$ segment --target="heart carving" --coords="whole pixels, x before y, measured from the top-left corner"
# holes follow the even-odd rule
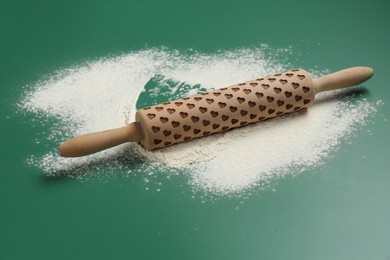
[[[151,119],[155,118],[156,115],[154,114],[148,113],[147,116],[150,120]]]
[[[175,140],[179,139],[180,137],[181,139],[181,134],[175,134],[174,137]]]
[[[268,81],[273,82],[277,79],[274,78],[268,78]]]
[[[171,123],[174,128],[178,127],[180,124],[180,123],[176,121],[172,121],[172,123]]]
[[[241,110],[240,112],[241,116],[244,116],[248,114],[248,111],[244,110]]]
[[[245,102],[245,98],[238,97],[237,100],[240,104],[241,103]]]
[[[257,92],[255,94],[257,98],[261,98],[265,95],[263,93]]]
[[[295,90],[296,89],[300,86],[299,83],[293,82],[292,81],[292,86]]]
[[[301,100],[302,98],[302,96],[297,95],[296,94],[295,99],[297,102]]]
[[[210,121],[208,120],[203,120],[203,125],[206,126],[210,124]]]
[[[164,123],[168,122],[168,118],[166,117],[160,117],[160,121],[163,123]]]
[[[302,88],[303,92],[306,93],[310,90],[310,88],[305,86],[303,87]]]
[[[214,102],[214,99],[207,98],[206,101],[209,105],[210,104]]]
[[[287,98],[291,97],[292,96],[292,92],[286,91],[284,93]]]
[[[271,86],[268,84],[263,84],[261,86],[265,89],[267,89]]]
[[[199,121],[199,117],[193,116],[191,116],[191,120],[194,122],[198,122]]]
[[[199,107],[200,112],[203,113],[207,112],[207,108],[203,107]]]
[[[268,96],[266,97],[268,98],[266,98],[269,103],[272,103],[274,101],[274,97]]]
[[[180,106],[184,103],[182,102],[175,102],[174,104],[177,106]]]
[[[198,101],[202,100],[202,97],[194,97],[195,102],[196,101]]]
[[[220,96],[222,94],[219,92],[213,92],[213,95],[216,96]]]
[[[288,77],[291,77],[295,74],[291,73],[284,74]]]
[[[280,88],[275,87],[274,90],[275,93],[278,94],[283,90]]]
[[[220,125],[218,124],[213,124],[212,127],[214,129],[216,129],[220,127]]]
[[[303,103],[306,105],[307,104],[310,102],[310,99],[305,99]]]
[[[152,108],[150,107],[147,107],[143,108],[143,110],[148,110]]]
[[[261,116],[257,119],[260,121],[266,119],[264,116]]]
[[[239,124],[242,126],[247,124],[249,122],[245,121],[243,121]]]
[[[256,102],[249,101],[248,104],[250,108],[254,107],[256,104]]]
[[[237,107],[231,106],[229,108],[232,113],[236,112],[237,111]]]
[[[249,89],[245,89],[243,90],[246,95],[247,93],[247,95],[251,93],[251,90]]]
[[[253,119],[257,117],[257,115],[255,114],[250,114],[250,119]]]
[[[197,134],[201,132],[202,131],[198,129],[194,129],[193,132],[195,134]]]
[[[302,80],[306,77],[303,75],[297,75],[297,77],[301,80]]]
[[[255,82],[251,82],[250,85],[250,86],[255,87],[259,84]]]
[[[158,132],[159,130],[160,132],[160,128],[155,126],[152,126],[151,128],[154,133]]]
[[[268,114],[272,114],[276,111],[274,109],[268,109]]]
[[[227,121],[229,118],[230,117],[226,115],[222,115],[222,119],[223,121]]]
[[[167,141],[163,143],[165,144],[163,145],[167,146],[173,143],[169,141]]]
[[[218,112],[214,111],[211,111],[210,113],[212,117],[214,117],[218,116]]]
[[[230,99],[234,96],[231,94],[226,94],[224,96],[228,99]]]
[[[196,106],[193,104],[189,103],[185,105],[190,109],[194,108]]]
[[[239,91],[239,88],[235,87],[234,87],[231,89],[235,92]]]
[[[293,107],[293,105],[291,104],[287,104],[286,107],[286,109],[289,109]]]
[[[220,102],[218,102],[219,107],[222,108],[226,107],[226,103]]]
[[[191,126],[187,125],[183,125],[184,132],[185,130],[186,132],[190,130],[191,128]]]
[[[189,114],[185,112],[181,112],[179,113],[182,118],[186,118],[188,115]]]
[[[168,108],[167,111],[169,114],[173,114],[176,110],[171,108]]]
[[[263,105],[259,105],[259,109],[260,111],[264,111],[266,108],[267,107]]]
[[[154,139],[154,144],[156,144],[156,145],[162,142],[162,140],[158,139]]]
[[[169,136],[171,133],[172,132],[168,130],[164,130],[163,133],[165,137]]]
[[[155,107],[155,110],[159,111],[163,110],[163,107]]]
[[[231,122],[232,124],[236,124],[238,121],[238,119],[232,119]]]
[[[279,82],[283,85],[285,85],[288,81],[284,79],[280,79]]]
[[[230,128],[227,126],[223,126],[222,129],[222,131],[225,131],[226,130]]]
[[[284,101],[280,100],[278,100],[277,103],[279,107],[283,105],[284,103]]]

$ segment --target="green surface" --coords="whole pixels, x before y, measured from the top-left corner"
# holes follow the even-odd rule
[[[385,1],[191,1],[94,1],[90,0],[50,1],[8,1],[0,0],[0,118],[1,122],[0,225],[0,259],[390,259],[390,142],[389,133],[390,95],[388,76],[390,65],[389,3]],[[291,46],[303,67],[336,70],[355,65],[367,65],[375,68],[376,75],[365,85],[370,91],[364,95],[370,101],[383,100],[384,104],[370,123],[361,128],[351,144],[345,144],[327,164],[314,172],[306,172],[294,178],[286,178],[273,184],[276,190],[255,191],[247,198],[219,198],[204,201],[199,195],[194,198],[184,176],[165,180],[161,192],[145,191],[142,172],[132,177],[121,176],[120,170],[112,177],[103,182],[99,178],[82,182],[69,178],[48,178],[39,169],[27,166],[26,161],[31,154],[42,154],[53,144],[41,137],[42,144],[36,144],[36,138],[48,129],[32,122],[33,116],[15,113],[24,88],[56,70],[97,58],[162,45],[181,50],[190,48],[209,53],[222,49],[257,46],[262,42],[276,48]]]

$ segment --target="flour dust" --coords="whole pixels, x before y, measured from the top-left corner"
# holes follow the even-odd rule
[[[69,159],[59,157],[55,149],[50,149],[43,155],[32,155],[28,162],[39,167],[48,175],[66,174],[78,177],[87,172],[94,174],[104,169],[110,168],[127,173],[139,172],[149,175],[179,173],[186,174],[193,189],[220,195],[239,194],[289,174],[294,174],[320,165],[336,151],[342,141],[367,121],[378,105],[364,99],[364,88],[356,87],[348,90],[334,91],[322,94],[316,97],[316,104],[308,110],[206,137],[164,149],[150,152],[145,150],[137,144],[130,143],[86,157]],[[33,113],[36,117],[57,120],[55,124],[48,126],[50,133],[43,136],[54,144],[58,144],[73,136],[123,126],[133,121],[136,110],[137,99],[145,86],[155,75],[163,75],[162,84],[165,79],[185,83],[185,87],[156,86],[150,94],[150,98],[164,96],[172,100],[184,95],[192,95],[204,90],[210,90],[292,69],[293,65],[281,61],[291,53],[291,49],[273,50],[265,45],[259,48],[222,51],[212,54],[204,54],[193,51],[181,52],[164,48],[144,50],[130,53],[117,57],[98,60],[56,72],[45,80],[36,83],[26,93],[20,104],[21,109]],[[323,73],[308,70],[315,76]]]

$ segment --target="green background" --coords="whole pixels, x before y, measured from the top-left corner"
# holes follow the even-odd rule
[[[0,259],[390,259],[390,159],[390,125],[388,119],[390,108],[390,93],[388,83],[390,32],[389,1],[190,1],[163,1],[153,0],[131,1],[112,1],[73,0],[61,1],[0,0],[0,107],[1,137],[0,156],[1,160],[0,187]],[[193,197],[184,175],[165,182],[161,192],[145,191],[142,173],[132,177],[121,177],[120,171],[106,182],[96,179],[83,182],[70,178],[48,178],[39,169],[28,166],[26,160],[33,154],[42,154],[54,145],[42,138],[43,145],[36,145],[36,137],[48,128],[31,124],[34,116],[15,113],[23,91],[36,81],[58,69],[109,55],[115,55],[150,47],[165,46],[181,50],[191,48],[211,54],[219,49],[231,49],[256,46],[264,42],[275,48],[292,46],[303,67],[336,70],[355,65],[373,66],[376,74],[365,86],[370,90],[363,95],[370,101],[383,100],[384,104],[369,124],[361,128],[351,144],[345,144],[327,164],[312,172],[308,171],[294,178],[290,177],[274,182],[276,192],[269,189],[254,192],[248,198],[226,197],[203,200],[200,196]]]

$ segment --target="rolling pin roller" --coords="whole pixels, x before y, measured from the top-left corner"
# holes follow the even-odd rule
[[[357,85],[369,79],[373,74],[373,69],[366,67],[354,67],[315,79],[311,77],[309,73],[301,69],[294,69],[290,71],[246,82],[193,96],[148,107],[138,110],[136,114],[136,121],[124,127],[96,133],[88,134],[76,137],[60,145],[59,150],[62,157],[75,157],[87,155],[127,142],[140,142],[145,149],[152,150],[167,147],[175,144],[253,123],[300,110],[311,106],[314,102],[315,94],[329,90],[348,87]]]

